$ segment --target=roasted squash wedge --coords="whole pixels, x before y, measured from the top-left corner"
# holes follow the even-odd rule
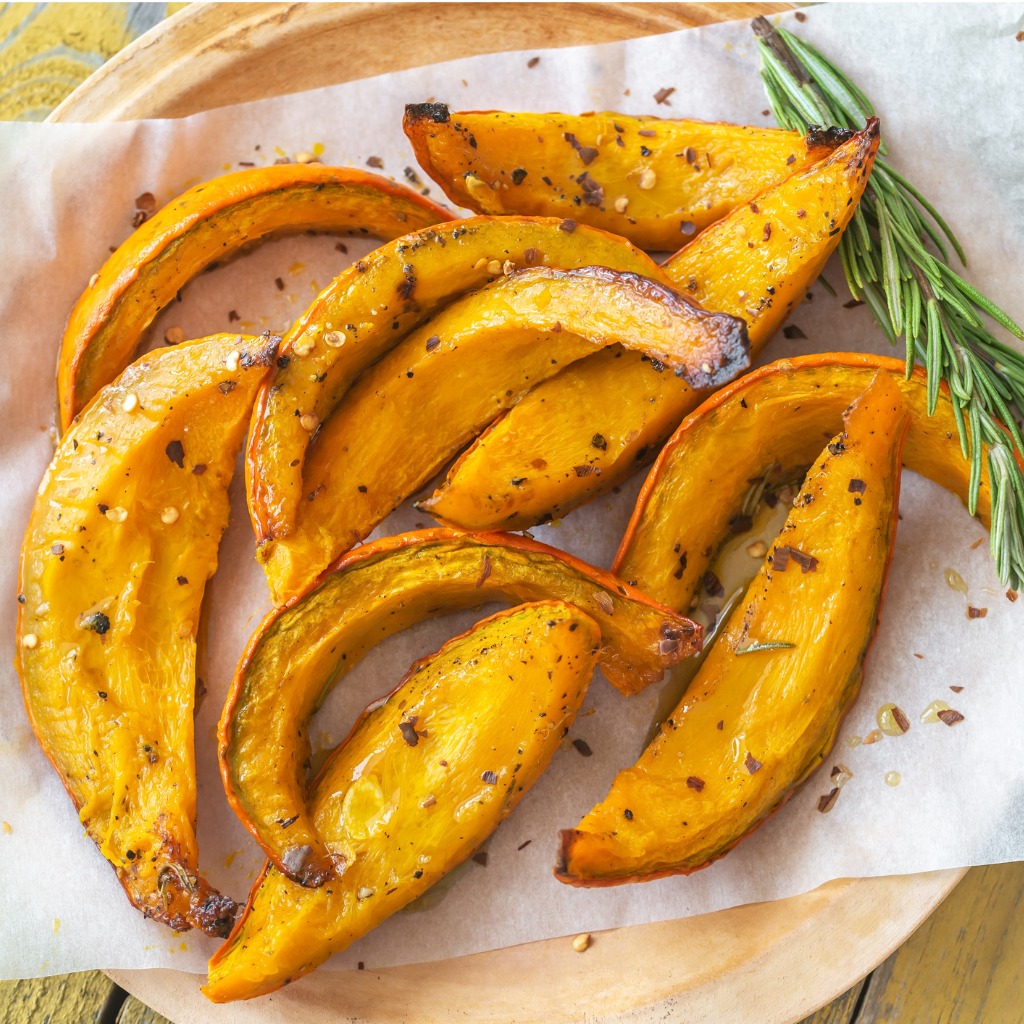
[[[216,569],[218,545],[229,514],[228,489],[256,390],[272,364],[279,338],[220,335],[147,355],[100,392],[65,435],[40,486],[22,550],[17,661],[27,712],[35,733],[79,811],[85,830],[114,868],[132,903],[146,915],[181,930],[194,926],[217,936],[229,931],[236,907],[197,874],[193,716],[197,625],[206,581]]]
[[[721,857],[779,806],[830,751],[842,718],[859,690],[864,660],[876,630],[896,529],[902,441],[907,421],[898,385],[881,371],[846,416],[845,428],[821,454],[765,563],[682,699],[636,765],[618,774],[606,799],[586,815],[577,829],[563,832],[557,877],[575,885],[602,885],[692,872]]]
[[[515,535],[462,535],[446,530],[430,530],[371,542],[349,553],[304,596],[270,614],[253,637],[239,665],[220,724],[220,765],[230,804],[279,870],[303,884],[317,886],[329,879],[334,861],[319,838],[307,808],[305,777],[310,756],[309,719],[334,684],[376,643],[430,616],[501,599],[516,602],[552,598],[574,603],[594,618],[602,628],[601,663],[605,676],[623,693],[630,694],[661,678],[663,671],[700,648],[700,630],[693,622],[665,610],[617,579],[544,545]]]
[[[443,485],[419,506],[443,522],[471,529],[521,529],[563,514],[624,480],[655,451],[703,397],[637,354],[610,349],[581,360],[536,387],[474,443],[454,465]],[[871,169],[878,144],[878,121],[874,122],[823,160],[768,189],[709,228],[663,266],[679,287],[706,308],[746,318],[752,354],[758,352],[770,339],[821,272],[855,210]]]
[[[832,353],[782,360],[756,370],[712,396],[684,422],[662,452],[647,478],[614,563],[614,571],[668,606],[688,609],[701,579],[754,477],[764,473],[767,488],[813,462],[822,439],[832,435],[844,410],[880,370],[888,374],[900,390],[911,422],[902,455],[906,465],[958,495],[967,504],[971,466],[962,456],[950,395],[943,386],[934,416],[928,416],[925,373],[919,368],[906,380],[903,360],[853,353]],[[985,458],[977,514],[987,527],[992,504]],[[722,459],[723,438],[744,457]]]
[[[305,164],[287,164],[235,171],[189,189],[145,221],[107,260],[72,309],[61,344],[57,378],[60,426],[63,431],[98,390],[117,376],[133,357],[145,332],[162,308],[201,270],[272,234],[310,229],[341,234],[360,232],[388,240],[414,229],[448,219],[448,211],[416,193],[385,178],[354,169]]]
[[[576,608],[555,601],[522,606],[488,619],[415,666],[388,699],[370,707],[324,768],[310,795],[315,824],[331,851],[345,865],[343,874],[317,890],[302,888],[268,865],[254,888],[235,930],[211,961],[205,995],[217,1002],[263,995],[307,973],[425,891],[478,847],[511,811],[543,771],[567,731],[585,695],[601,641],[598,624]]]
[[[562,268],[596,265],[634,272],[670,284],[653,260],[622,238],[557,219],[484,217],[450,222],[405,235],[377,249],[342,272],[293,325],[283,340],[278,368],[261,393],[253,419],[247,450],[247,479],[249,508],[258,541],[290,532],[303,494],[303,469],[311,434],[302,424],[327,420],[359,373],[393,348],[408,332],[453,299],[486,285],[511,269],[540,265]]]
[[[842,130],[815,131],[805,139],[795,132],[689,120],[666,120],[604,112],[580,115],[516,113],[497,111],[452,112],[442,103],[407,105],[404,126],[419,163],[455,203],[483,214],[516,214],[566,216],[620,234],[646,250],[675,251],[681,243],[766,187],[815,162],[850,135]]]
[[[365,372],[321,430],[306,462],[306,496],[299,506],[294,529],[284,537],[265,541],[257,550],[276,600],[297,592],[342,553],[361,540],[399,504],[432,477],[454,453],[533,386],[572,362],[603,346],[618,344],[644,351],[701,387],[723,382],[748,362],[744,322],[723,314],[709,314],[673,290],[643,276],[596,267],[559,270],[539,266],[516,271],[446,307]]]

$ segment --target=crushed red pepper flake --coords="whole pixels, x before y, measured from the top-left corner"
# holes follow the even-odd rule
[[[988,613],[988,609],[985,607],[979,607],[968,605],[967,608],[967,619],[978,619],[986,617]]]
[[[676,90],[676,87],[662,87],[655,93],[653,98],[657,104],[671,106],[669,99]]]
[[[824,814],[829,812],[834,806],[838,798],[840,791],[840,787],[834,787],[829,793],[819,798],[817,805],[818,811]]]
[[[1012,603],[1017,601],[1019,595],[1017,591],[1010,589],[1006,591],[1006,596],[1008,600]]]
[[[770,222],[766,222],[763,228],[763,239],[767,242],[771,238],[772,227]]]
[[[938,718],[946,725],[951,727],[964,720],[965,716],[959,712],[953,709],[945,709],[937,712]]]
[[[476,589],[480,589],[489,577],[491,574],[492,565],[488,555],[485,554],[483,560],[481,574],[475,585]]]
[[[577,738],[572,741],[573,746],[581,756],[586,757],[592,756],[593,750],[586,741],[580,738]]]
[[[538,56],[533,56],[527,63],[527,67],[531,69],[535,68],[540,62],[541,58]]]
[[[705,781],[696,776],[690,775],[686,781],[686,785],[697,792],[701,792],[705,786]]]
[[[853,493],[862,494],[866,492],[867,487],[866,482],[860,479],[854,478],[850,480],[848,487],[848,492]]]
[[[763,763],[759,761],[748,751],[744,762],[744,766],[750,775],[754,774],[763,767]]]
[[[407,721],[403,721],[399,723],[399,728],[405,741],[409,746],[414,747],[419,743],[419,736],[415,728],[415,719]]]
[[[367,166],[377,169],[383,169],[384,165],[382,158],[378,156],[372,155],[366,159]]]
[[[491,770],[488,770],[482,773],[481,778],[483,782],[489,785],[497,785],[497,776],[495,772]]]
[[[563,219],[559,225],[559,229],[570,234],[574,232],[577,225],[575,221],[567,218],[568,219]]]
[[[705,590],[710,597],[722,597],[725,593],[724,587],[714,572],[709,569],[704,575],[702,581]]]
[[[961,693],[965,688],[961,685],[951,684],[949,687],[950,690],[955,693]]]
[[[282,278],[279,276],[275,278],[275,285],[278,291],[283,291],[285,287],[285,284]]]
[[[472,856],[472,860],[483,867],[487,867],[489,856],[486,851],[479,851]]]

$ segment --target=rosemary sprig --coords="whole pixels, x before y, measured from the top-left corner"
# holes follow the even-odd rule
[[[928,410],[934,412],[942,380],[948,384],[964,457],[971,465],[968,511],[975,514],[986,450],[992,500],[990,546],[1002,584],[1017,590],[1024,588],[1024,474],[1014,452],[1024,457],[1024,439],[1017,421],[1024,413],[1024,354],[994,336],[982,316],[989,317],[1019,339],[1024,339],[1024,329],[950,267],[950,248],[963,265],[966,255],[949,226],[918,190],[882,158],[884,143],[864,195],[838,250],[852,297],[865,302],[891,342],[905,339],[908,376],[917,360],[926,367]],[[761,74],[775,118],[780,126],[805,133],[812,124],[859,130],[875,110],[867,98],[848,77],[817,50],[792,33],[759,17],[753,22],[762,60]]]

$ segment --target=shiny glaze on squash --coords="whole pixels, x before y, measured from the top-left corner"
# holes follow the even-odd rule
[[[596,265],[637,273],[671,285],[653,260],[624,239],[581,225],[570,228],[561,218],[479,217],[448,222],[407,234],[374,250],[338,275],[284,335],[279,366],[260,393],[249,436],[246,467],[249,508],[258,541],[290,532],[303,496],[303,471],[312,433],[303,427],[303,415],[324,422],[343,399],[357,375],[396,346],[410,331],[459,295],[481,288],[514,269],[539,265],[562,268]]]
[[[725,854],[791,795],[795,786],[820,764],[834,743],[842,718],[858,693],[865,659],[877,626],[896,531],[902,443],[908,421],[899,388],[888,374],[880,371],[847,413],[845,426],[820,455],[764,563],[682,699],[637,763],[617,775],[607,798],[587,814],[576,829],[563,832],[557,877],[574,885],[604,885],[693,872]]]
[[[926,377],[921,368],[906,379],[904,360],[857,353],[823,353],[779,361],[756,370],[715,394],[683,422],[650,471],[615,560],[613,571],[671,607],[687,609],[732,517],[738,513],[751,480],[770,466],[767,483],[801,472],[816,456],[820,442],[837,430],[843,411],[881,370],[888,374],[901,393],[911,422],[902,455],[905,465],[968,501],[971,465],[962,456],[949,390],[941,388],[935,415],[928,416]],[[985,457],[978,504],[978,517],[987,528],[992,503]],[[721,459],[722,437],[744,457]]]
[[[359,232],[387,239],[450,217],[444,208],[389,180],[360,170],[305,164],[284,164],[236,171],[197,185],[181,194],[140,225],[105,262],[73,307],[62,339],[57,378],[60,428],[64,430],[98,390],[116,377],[130,363],[144,333],[163,307],[200,271],[273,234],[311,230],[345,234]]]
[[[589,356],[537,386],[461,455],[438,490],[419,506],[441,521],[469,529],[521,529],[562,515],[626,479],[642,465],[704,397],[639,354],[612,349]],[[759,352],[801,300],[832,254],[863,193],[878,145],[878,126],[876,121],[814,165],[769,188],[710,227],[662,266],[678,288],[705,307],[729,313],[746,320],[752,354]],[[514,487],[509,482],[524,478],[526,482]]]
[[[33,729],[78,810],[84,829],[113,867],[131,902],[146,915],[181,930],[194,926],[221,936],[231,927],[235,906],[198,875],[195,829],[196,787],[193,741],[196,636],[206,581],[216,570],[218,545],[229,515],[228,489],[257,387],[269,371],[279,339],[220,335],[148,354],[101,391],[66,433],[40,486],[22,550],[17,661],[26,707]]]
[[[368,535],[392,510],[429,480],[458,449],[537,383],[598,348],[616,344],[643,351],[703,387],[725,382],[749,363],[744,322],[728,315],[708,313],[673,289],[640,275],[595,266],[561,270],[539,266],[516,271],[451,304],[407,337],[363,374],[319,432],[305,464],[305,499],[300,503],[294,529],[284,537],[264,541],[257,553],[277,602],[299,590],[336,558]]]
[[[205,994],[216,1003],[266,994],[310,971],[414,899],[472,853],[508,815],[541,774],[564,737],[586,693],[601,639],[597,624],[580,610],[555,601],[521,606],[488,619],[415,665],[388,699],[371,706],[325,766],[309,797],[315,824],[333,854],[346,865],[343,875],[314,890],[299,886],[267,864],[231,936],[211,960]]]
[[[675,251],[684,240],[718,220],[760,190],[817,161],[849,134],[840,130],[816,131],[805,139],[791,131],[691,120],[636,117],[606,112],[577,115],[474,111],[452,112],[442,103],[407,105],[403,126],[420,164],[453,202],[485,215],[515,214],[564,216],[620,234],[646,250]]]
[[[700,630],[693,622],[658,606],[611,575],[527,538],[506,534],[464,535],[444,530],[432,530],[373,541],[350,552],[302,596],[269,615],[254,635],[237,669],[221,721],[219,755],[224,786],[235,811],[278,868],[294,880],[312,886],[325,884],[335,866],[311,819],[306,800],[305,771],[311,755],[309,720],[327,694],[374,644],[426,618],[496,600],[518,602],[551,598],[573,603],[595,619],[602,631],[600,656],[603,673],[622,693],[631,694],[660,679],[664,671],[700,648]]]

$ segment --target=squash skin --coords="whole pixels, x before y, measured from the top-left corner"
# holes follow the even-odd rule
[[[656,373],[640,356],[620,351],[603,351],[576,363],[536,387],[460,456],[442,485],[420,507],[443,522],[466,529],[522,529],[564,514],[628,478],[705,397],[669,375]],[[709,228],[662,266],[680,288],[703,306],[746,318],[752,355],[758,354],[801,300],[833,252],[860,199],[877,150],[879,129],[876,121],[823,160],[768,189]],[[538,456],[548,463],[543,473],[529,467]],[[593,467],[586,477],[573,472],[579,464]],[[528,484],[514,489],[508,481],[528,477]],[[835,220],[823,212],[839,210]]]
[[[328,845],[347,860],[343,876],[314,891],[294,884],[268,864],[231,936],[211,960],[205,994],[216,1003],[266,994],[312,970],[412,900],[471,854],[510,812],[548,764],[583,701],[602,639],[597,624],[579,609],[555,601],[521,606],[486,620],[415,666],[385,702],[372,705],[328,762],[309,795],[315,822]]]
[[[479,217],[448,222],[408,234],[375,250],[337,276],[283,337],[281,363],[259,395],[248,442],[246,468],[248,503],[257,541],[287,534],[293,526],[303,494],[303,468],[311,434],[301,427],[301,415],[312,415],[322,422],[334,411],[358,374],[394,347],[412,330],[450,301],[493,282],[510,262],[515,268],[542,265],[562,268],[597,265],[638,273],[671,286],[671,282],[652,259],[623,239],[581,224],[569,232],[560,218]],[[312,342],[312,350],[300,357],[294,350],[296,342],[301,351]]]
[[[707,313],[673,290],[641,275],[595,267],[560,270],[540,266],[517,271],[459,300],[407,336],[391,352],[364,373],[319,432],[305,468],[306,499],[300,505],[294,528],[287,536],[265,541],[257,551],[276,601],[299,590],[343,552],[361,540],[399,504],[431,478],[458,449],[533,386],[567,364],[603,346],[618,344],[640,349],[706,386],[726,380],[748,362],[745,327],[739,318]]]
[[[847,413],[844,429],[821,454],[765,562],[683,698],[635,766],[618,774],[606,799],[586,815],[577,829],[563,832],[556,877],[573,885],[609,885],[695,871],[724,855],[772,813],[825,758],[860,687],[864,661],[877,627],[896,532],[902,443],[908,420],[897,385],[881,371]],[[780,562],[779,551],[787,547],[818,561],[808,572],[795,559]],[[794,648],[742,652],[754,642],[785,642]]]
[[[228,489],[256,390],[272,364],[279,338],[220,335],[146,355],[100,392],[65,435],[40,486],[22,549],[17,664],[31,727],[79,811],[83,827],[113,867],[131,902],[145,914],[180,931],[194,926],[214,935],[227,934],[237,908],[198,875],[195,829],[196,784],[193,745],[196,633],[206,580],[216,571],[218,543],[229,518]]]
[[[666,120],[604,112],[581,115],[513,113],[498,111],[451,112],[443,103],[408,104],[403,125],[420,165],[454,203],[482,214],[565,216],[622,235],[644,249],[671,251],[763,188],[816,161],[843,139],[844,132],[817,132],[805,139],[795,132],[692,120]],[[624,210],[615,208],[624,198],[628,204]]]
[[[312,230],[344,234],[361,231],[386,239],[450,218],[446,210],[401,185],[363,171],[310,164],[286,164],[235,171],[188,189],[148,219],[110,256],[73,307],[62,339],[57,374],[59,424],[62,431],[100,388],[113,380],[130,363],[147,327],[180,290],[203,269],[272,234]]]
[[[233,809],[280,871],[304,885],[321,886],[333,873],[333,860],[320,839],[307,807],[304,778],[311,753],[307,722],[328,693],[374,644],[432,615],[503,599],[515,602],[553,598],[573,603],[592,616],[602,629],[601,666],[608,680],[626,695],[660,679],[663,671],[700,649],[700,631],[696,624],[657,605],[610,575],[527,538],[505,534],[471,535],[436,529],[377,540],[351,551],[302,596],[270,614],[254,635],[238,666],[220,723],[219,750],[222,779]]]
[[[904,360],[857,353],[824,353],[783,360],[761,367],[712,396],[683,422],[652,468],[643,487],[613,565],[613,571],[670,607],[688,608],[731,517],[738,512],[751,478],[773,463],[780,467],[779,477],[810,464],[822,439],[832,434],[844,410],[879,371],[886,372],[900,390],[911,421],[902,455],[905,465],[956,494],[967,504],[971,468],[962,455],[948,389],[941,388],[935,414],[928,417],[926,378],[920,367],[907,380]],[[985,457],[977,507],[979,520],[988,528],[991,506],[987,461]],[[742,462],[720,458],[722,436],[746,454]]]

